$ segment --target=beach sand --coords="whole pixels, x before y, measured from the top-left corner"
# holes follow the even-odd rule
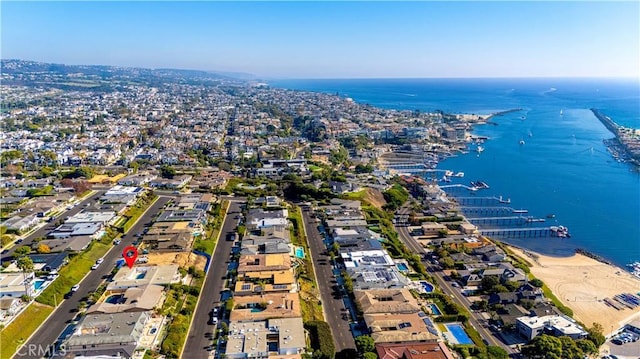
[[[557,298],[573,310],[575,319],[590,327],[595,321],[603,326],[605,336],[615,331],[634,318],[640,318],[640,307],[618,310],[607,305],[601,300],[606,297],[611,298],[617,294],[624,293],[632,293],[637,295],[640,290],[640,279],[636,278],[626,271],[612,265],[608,265],[578,253],[570,257],[550,257],[512,247],[508,247],[516,254],[531,264],[531,272],[548,286]]]

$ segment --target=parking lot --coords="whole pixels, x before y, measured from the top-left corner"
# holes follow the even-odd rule
[[[629,331],[624,331],[619,334],[614,336],[605,343],[605,347],[608,347],[608,354],[613,355],[618,358],[622,359],[627,358],[631,358],[635,359],[640,358],[640,335]]]

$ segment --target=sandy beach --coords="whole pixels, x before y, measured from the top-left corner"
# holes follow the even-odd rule
[[[637,295],[640,290],[640,279],[636,278],[626,271],[614,266],[605,264],[583,255],[579,254],[569,257],[558,258],[546,256],[512,247],[508,247],[516,254],[531,263],[531,271],[537,278],[541,279],[564,304],[572,309],[574,313],[574,318],[589,326],[596,322],[602,324],[606,336],[635,318],[640,318],[640,307],[618,310],[606,304],[602,301],[605,297],[612,298],[617,294],[624,293],[632,293]]]

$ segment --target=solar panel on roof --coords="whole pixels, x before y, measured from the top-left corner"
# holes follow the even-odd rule
[[[252,286],[250,285],[252,284],[243,284],[241,288],[241,290],[246,291],[246,290],[250,290]]]

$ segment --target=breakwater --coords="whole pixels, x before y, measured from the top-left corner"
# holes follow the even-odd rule
[[[614,122],[611,118],[607,116],[598,110],[594,108],[591,108],[592,113],[602,122],[605,127],[615,135],[617,136],[618,134],[618,130],[620,126]]]
[[[577,253],[593,259],[605,264],[609,265],[613,265],[614,264],[610,261],[600,256],[581,248],[576,248],[575,251]]]
[[[592,113],[594,114],[607,129],[615,135],[615,139],[609,140],[605,140],[605,145],[607,146],[608,150],[617,161],[622,162],[630,162],[640,167],[640,133],[632,128],[627,128],[619,125],[608,116],[596,109],[591,108]]]
[[[496,112],[489,115],[486,119],[486,120],[490,119],[494,117],[505,115],[510,113],[522,111],[524,109],[520,108],[513,108],[515,109],[511,109],[503,111]]]

